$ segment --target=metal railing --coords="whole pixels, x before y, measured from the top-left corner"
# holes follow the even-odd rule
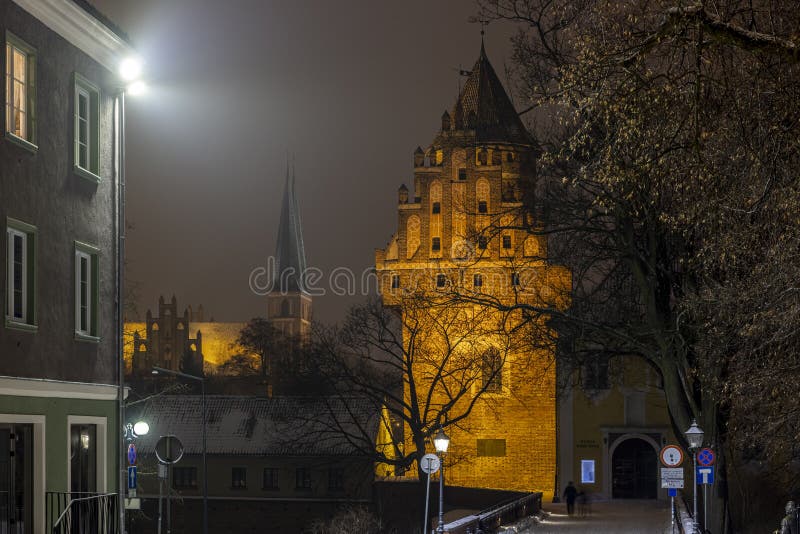
[[[524,517],[532,515],[541,510],[542,493],[530,493],[520,497],[499,503],[474,515],[467,516],[444,525],[445,532],[455,534],[472,534],[496,532],[502,525],[512,523]]]
[[[81,492],[46,492],[46,505],[47,523],[52,534],[119,534],[119,525],[117,516],[118,506],[117,493],[108,493],[104,494]]]

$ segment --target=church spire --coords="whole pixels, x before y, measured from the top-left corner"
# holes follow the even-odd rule
[[[305,291],[304,278],[306,267],[306,262],[299,209],[295,189],[295,181],[294,164],[290,167],[287,159],[286,180],[284,190],[278,234],[277,245],[275,254],[278,280],[278,288],[283,292]]]

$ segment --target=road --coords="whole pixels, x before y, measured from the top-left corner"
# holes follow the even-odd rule
[[[608,534],[670,534],[670,516],[668,503],[651,500],[617,500],[591,503],[591,512],[585,517],[568,517],[565,504],[545,504],[544,508],[548,515],[544,522],[534,527],[519,531],[520,534],[571,534],[575,533]]]

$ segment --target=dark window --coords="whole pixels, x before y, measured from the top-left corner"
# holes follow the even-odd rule
[[[501,392],[503,387],[502,376],[502,359],[498,350],[493,348],[486,351],[482,356],[482,360],[481,365],[483,386],[487,392]]]
[[[234,489],[243,489],[247,487],[246,474],[246,468],[240,467],[234,467],[231,471],[231,487]]]
[[[477,439],[477,457],[502,457],[506,456],[506,439]]]
[[[279,489],[278,476],[278,470],[279,469],[275,468],[268,467],[263,469],[263,481],[262,488],[268,490]]]
[[[446,286],[447,280],[446,276],[443,274],[438,274],[436,278],[436,285],[438,288],[442,288]]]
[[[480,274],[475,274],[473,277],[473,286],[477,288],[478,287],[482,287],[482,275]]]
[[[441,241],[439,237],[435,237],[433,238],[432,239],[432,251],[440,251],[441,247]]]
[[[511,280],[512,286],[516,287],[520,285],[520,278],[519,273],[514,272],[516,273],[512,273],[511,278]]]
[[[441,211],[440,202],[434,202],[432,205],[432,213],[435,214],[439,214]]]
[[[172,467],[173,487],[177,489],[186,488],[197,488],[198,485],[197,480],[197,467],[176,467]]]
[[[606,357],[598,356],[583,364],[583,377],[584,389],[592,389],[596,390],[605,389],[610,389],[609,370],[609,363]]]
[[[307,489],[311,489],[311,478],[308,469],[304,468],[296,468],[296,489],[301,489],[305,490]]]
[[[329,468],[328,485],[328,490],[344,490],[344,470],[340,468]]]
[[[400,276],[398,275],[392,275],[391,283],[391,287],[392,289],[396,289],[400,288]]]
[[[488,213],[487,201],[479,201],[478,204],[478,212],[482,214],[484,214]]]
[[[467,178],[467,172],[465,168],[462,168],[458,170],[458,179],[461,180],[466,180]]]
[[[486,236],[479,236],[478,239],[478,248],[482,250],[486,249],[488,245],[488,240]]]
[[[511,236],[509,235],[503,235],[502,238],[502,245],[504,249],[511,249]]]

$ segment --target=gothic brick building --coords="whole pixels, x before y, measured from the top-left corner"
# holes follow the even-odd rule
[[[564,306],[571,279],[567,270],[547,263],[545,239],[524,232],[522,195],[534,185],[535,146],[481,46],[480,54],[453,108],[443,113],[440,130],[426,150],[418,147],[414,154],[414,187],[412,196],[404,184],[400,187],[398,202],[398,228],[386,248],[375,252],[383,302],[403,313],[402,294],[411,291],[426,293],[434,304],[456,292],[501,303],[525,302],[544,306]],[[482,352],[481,369],[474,370],[491,383],[466,420],[448,429],[452,441],[446,472],[447,484],[477,487],[537,491],[552,495],[555,483],[556,457],[556,405],[554,347],[547,335],[537,344],[509,343],[509,333],[522,317],[498,312],[485,320],[505,323],[505,332],[480,336],[469,349]],[[422,377],[427,373],[422,362],[415,371]],[[476,316],[478,305],[474,303],[471,318]]]

